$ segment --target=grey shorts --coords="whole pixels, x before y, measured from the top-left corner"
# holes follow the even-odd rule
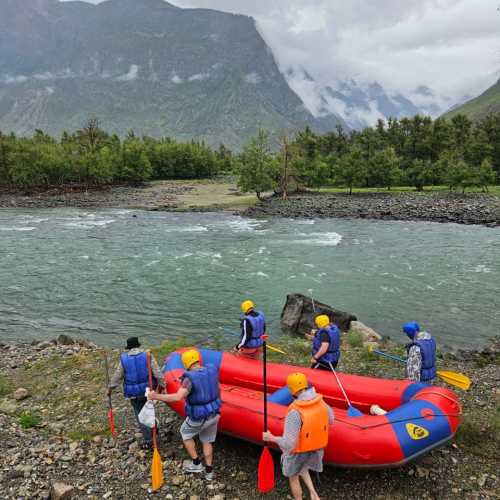
[[[323,463],[324,449],[314,451],[301,453],[283,454],[281,460],[282,470],[284,477],[289,477],[303,473],[309,470],[319,472],[323,472]]]
[[[197,435],[202,443],[213,443],[216,439],[218,423],[221,415],[216,415],[207,420],[199,421],[194,421],[187,417],[183,423],[180,430],[181,436],[184,441],[194,439]]]

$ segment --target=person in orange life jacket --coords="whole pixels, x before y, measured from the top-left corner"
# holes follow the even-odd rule
[[[435,341],[428,332],[420,331],[420,325],[415,321],[411,321],[404,324],[402,328],[405,334],[409,337],[411,341],[407,346],[407,360],[405,369],[406,377],[410,380],[415,381],[430,382],[435,378],[437,373],[436,364],[436,345]]]
[[[327,315],[319,315],[314,319],[318,330],[312,331],[310,335],[306,335],[307,338],[312,339],[312,347],[311,368],[331,371],[331,367],[336,368],[340,357],[340,353],[341,335],[340,331],[336,325],[332,323]]]
[[[120,354],[120,362],[115,372],[112,377],[107,390],[107,394],[111,394],[112,390],[122,383],[125,397],[130,400],[138,424],[143,435],[143,447],[146,448],[150,447],[152,443],[152,430],[139,422],[138,416],[147,400],[145,394],[148,382],[147,353],[140,346],[138,337],[132,337],[127,340],[126,348],[127,352]],[[151,358],[151,366],[153,377],[153,386],[159,385],[164,389],[164,381],[159,367],[153,356]]]
[[[186,350],[182,355],[182,361],[186,371],[182,377],[181,386],[175,394],[159,394],[155,392],[148,392],[148,399],[158,400],[170,403],[185,400],[186,418],[181,427],[180,432],[186,449],[191,459],[184,461],[183,466],[184,471],[190,473],[200,473],[205,472],[205,477],[208,481],[213,479],[213,444],[216,438],[221,405],[219,384],[217,368],[210,364],[202,367],[200,363],[200,354],[196,349]],[[198,455],[194,438],[198,436],[202,444],[205,465],[204,467]]]
[[[316,393],[314,387],[309,387],[306,376],[301,373],[291,373],[287,379],[287,386],[295,401],[289,407],[285,422],[283,436],[275,436],[270,432],[263,432],[263,441],[268,442],[274,442],[280,447],[283,453],[281,462],[283,475],[288,477],[292,494],[295,500],[302,499],[301,478],[309,491],[310,498],[314,500],[320,500],[312,482],[309,471],[322,472],[324,450],[328,444],[329,428],[334,423],[334,414],[332,408],[325,403],[322,396]]]
[[[262,337],[265,333],[266,329],[266,320],[263,313],[255,311],[255,304],[250,300],[246,300],[241,303],[241,310],[244,316],[243,317],[240,324],[241,330],[241,335],[239,343],[236,345],[234,350],[241,355],[255,359],[260,359],[262,351],[263,342]]]

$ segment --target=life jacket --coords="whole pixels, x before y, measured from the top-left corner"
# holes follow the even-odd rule
[[[222,403],[219,397],[219,389],[218,370],[213,364],[208,364],[196,370],[189,370],[185,372],[184,377],[186,377],[192,382],[192,390],[186,399],[186,403],[185,407],[187,416],[194,421],[199,421],[204,420],[213,415],[219,413]]]
[[[339,360],[340,356],[340,332],[336,325],[331,324],[328,327],[320,329],[317,331],[313,340],[312,351],[313,358],[319,350],[322,344],[321,339],[321,332],[327,332],[330,339],[330,342],[328,350],[318,361],[326,364],[335,362]]]
[[[417,339],[407,345],[407,352],[409,353],[410,348],[413,346],[418,346],[420,350],[422,360],[421,365],[421,371],[420,380],[423,382],[429,381],[435,378],[437,373],[436,362],[436,344],[434,338],[428,339]]]
[[[122,353],[120,357],[124,373],[124,381],[123,385],[124,391],[124,397],[129,398],[139,397],[145,395],[145,391],[148,386],[148,379],[147,356],[147,352],[142,352],[136,355],[131,355],[127,353]],[[153,387],[156,387],[156,379],[153,379]]]
[[[317,395],[313,400],[295,400],[289,407],[288,411],[295,410],[299,412],[302,424],[296,447],[292,452],[299,453],[314,451],[322,449],[326,447],[328,443],[329,417],[327,408],[325,406],[322,395]]]
[[[257,348],[262,346],[263,344],[262,336],[265,332],[265,315],[261,312],[257,312],[255,316],[251,314],[244,316],[243,320],[248,320],[252,327],[252,331],[250,336],[244,346],[244,347],[249,348]]]

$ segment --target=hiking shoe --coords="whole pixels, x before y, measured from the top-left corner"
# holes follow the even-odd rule
[[[208,481],[212,481],[214,478],[214,472],[212,471],[210,472],[206,472],[205,475],[205,479]]]
[[[183,471],[189,473],[200,473],[204,472],[204,467],[202,463],[197,464],[194,464],[192,460],[185,460],[183,463]]]

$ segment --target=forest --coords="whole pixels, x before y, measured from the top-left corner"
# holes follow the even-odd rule
[[[310,129],[272,134],[262,129],[240,153],[232,152],[222,144],[216,150],[200,142],[179,142],[171,138],[138,137],[132,132],[122,139],[101,129],[98,120],[92,118],[79,130],[54,138],[38,129],[31,138],[0,133],[0,187],[25,191],[77,185],[87,188],[126,183],[137,184],[156,179],[186,179],[211,178],[221,174],[237,175],[239,188],[245,192],[255,192],[260,198],[264,192],[288,193],[296,189],[327,187],[343,187],[350,192],[357,187],[379,187],[410,186],[420,191],[427,186],[444,185],[463,192],[470,187],[479,187],[485,191],[500,179],[500,113],[474,123],[464,115],[458,115],[449,120],[418,116],[411,118],[379,120],[376,126],[348,132],[340,128],[320,136]]]

